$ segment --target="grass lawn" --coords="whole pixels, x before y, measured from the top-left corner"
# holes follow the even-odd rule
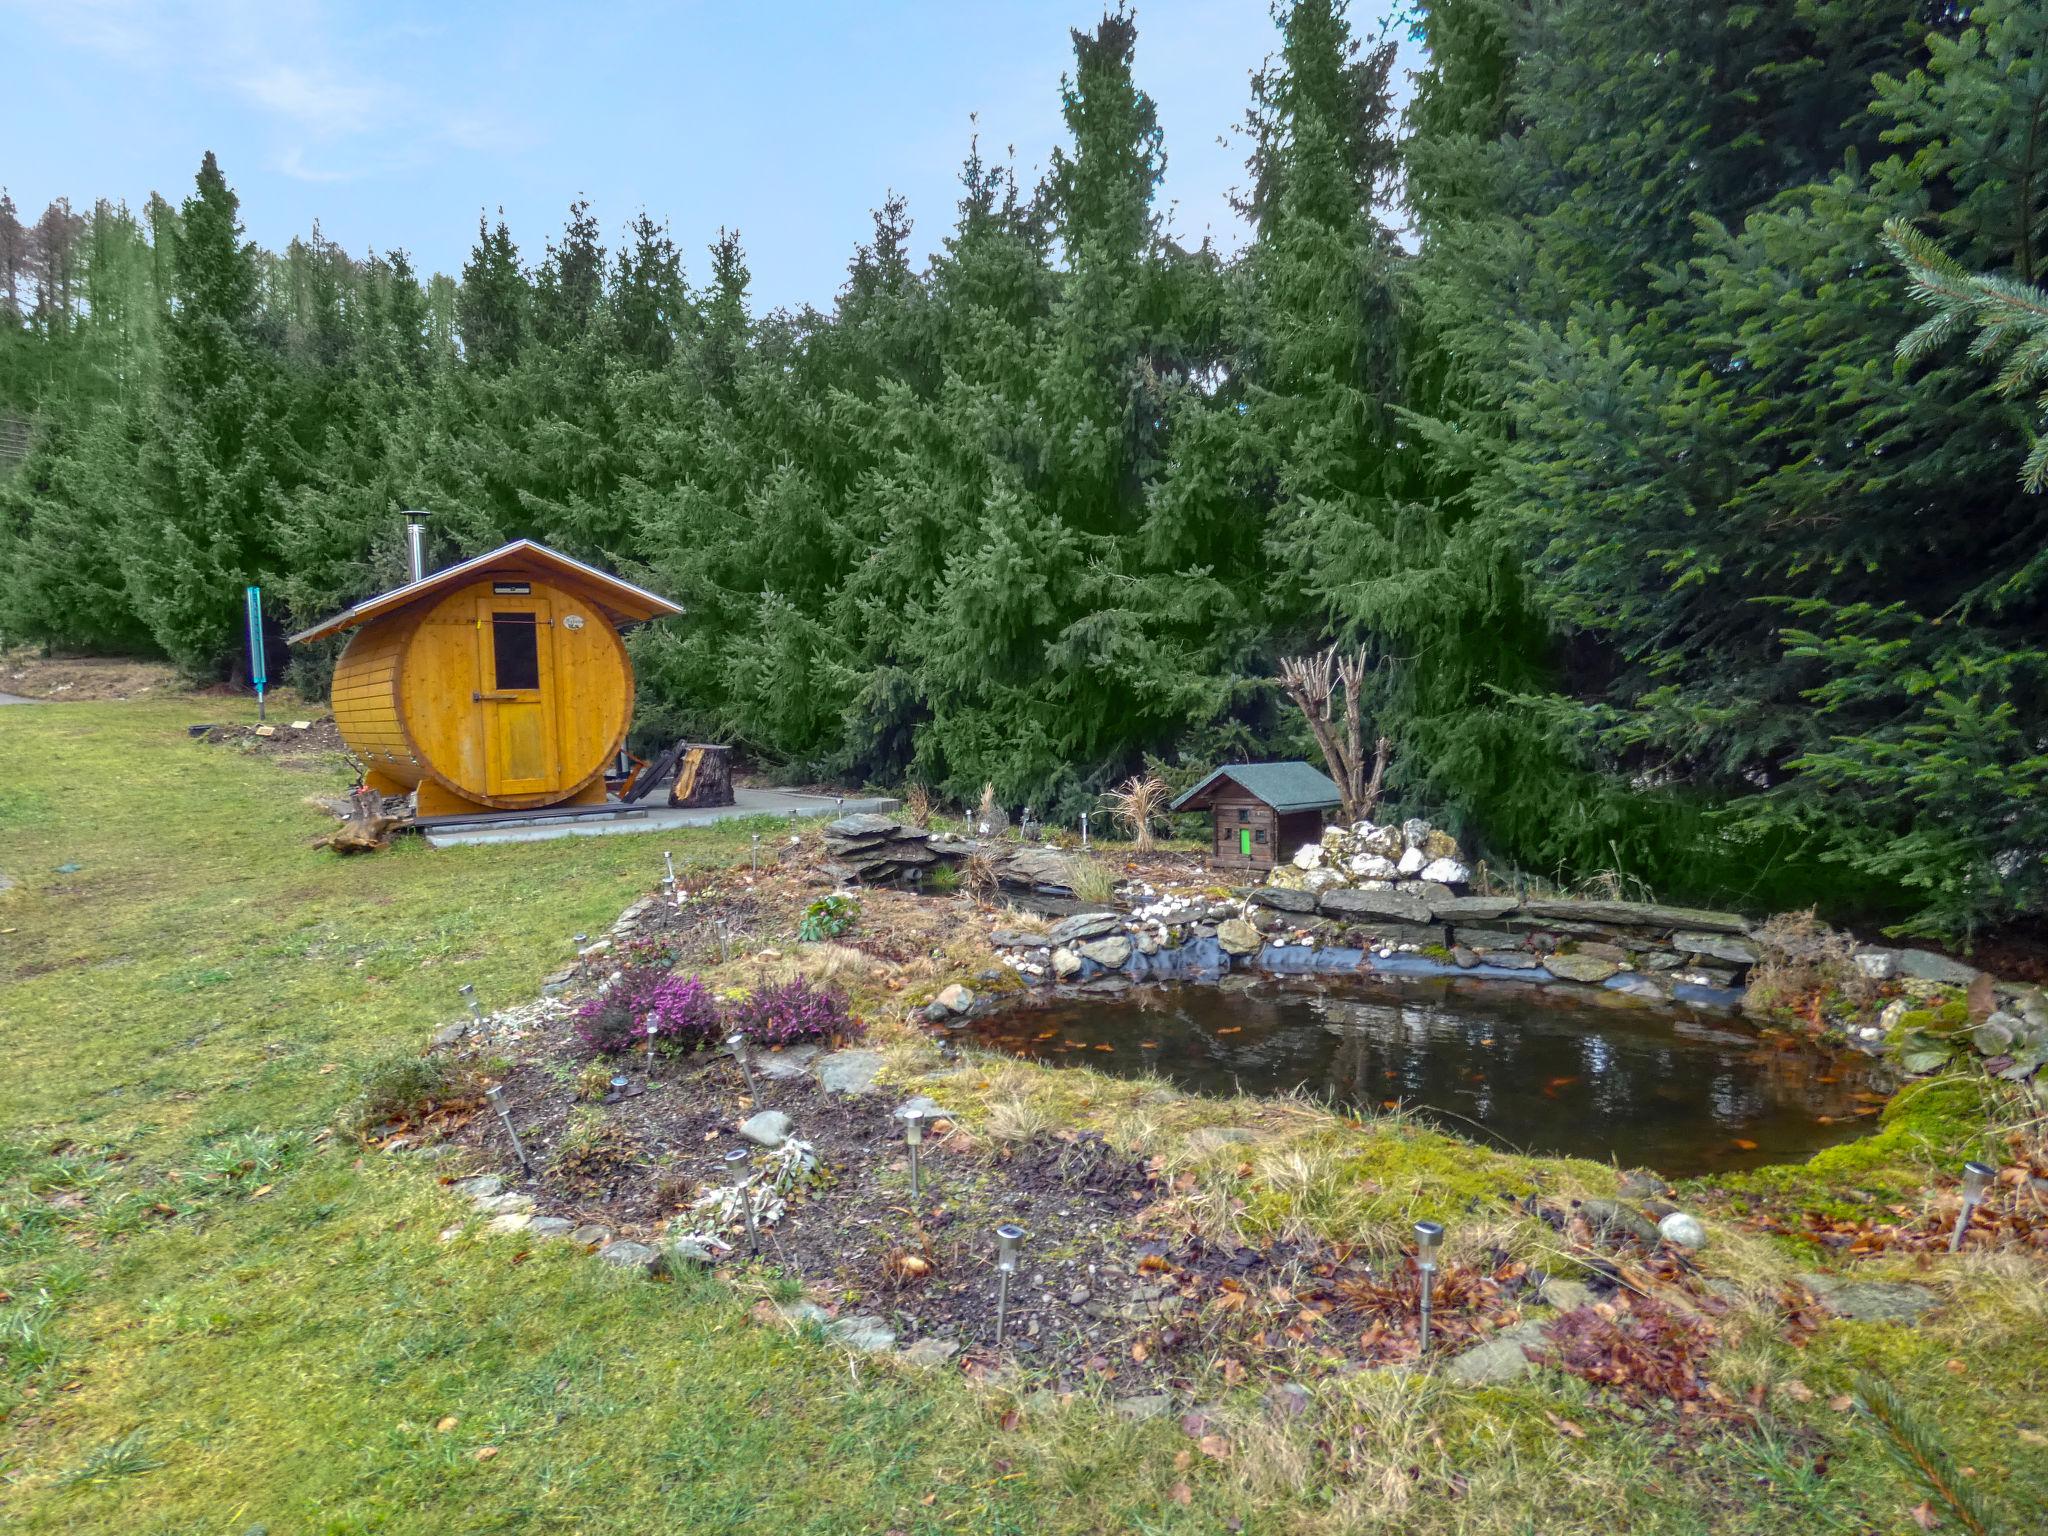
[[[1715,1378],[1765,1397],[1756,1424],[1684,1436],[1657,1418],[1611,1411],[1572,1377],[1475,1392],[1392,1371],[1318,1379],[1308,1415],[1249,1426],[1207,1453],[1171,1419],[1128,1424],[1090,1394],[1051,1406],[944,1373],[913,1374],[747,1319],[755,1293],[703,1276],[660,1285],[618,1275],[561,1245],[441,1238],[470,1217],[423,1159],[367,1153],[330,1129],[363,1061],[421,1043],[471,981],[487,1003],[518,1001],[653,882],[664,846],[683,864],[732,861],[751,827],[341,858],[307,850],[327,821],[303,800],[345,782],[339,762],[316,772],[185,740],[185,723],[248,713],[213,699],[7,707],[0,716],[0,975],[0,1523],[19,1532],[791,1532],[1557,1531],[1583,1526],[1642,1532],[1909,1531],[1924,1492],[1892,1464],[1874,1427],[1837,1403],[1856,1369],[1880,1367],[1947,1438],[1975,1486],[2021,1531],[2048,1505],[2048,1308],[2040,1269],[1987,1257],[1940,1269],[1950,1304],[1918,1328],[1836,1322],[1799,1347],[1758,1324],[1730,1323]],[[1757,1286],[1788,1260],[1760,1239],[1728,1250]]]

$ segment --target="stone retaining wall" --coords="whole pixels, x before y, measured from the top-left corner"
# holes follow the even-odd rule
[[[1426,882],[1408,881],[1393,889],[1253,887],[1219,900],[1141,894],[1129,911],[1105,910],[1067,918],[1044,935],[997,931],[991,940],[1021,977],[1031,983],[1078,983],[1113,974],[1133,979],[1206,978],[1236,967],[1286,973],[1368,971],[1402,975],[1456,975],[1596,985],[1651,1000],[1730,1008],[1738,1005],[1760,952],[1749,920],[1738,914],[1651,903],[1464,895]],[[1927,950],[1867,948],[1855,960],[1867,975],[1966,985],[1978,974],[1967,966]]]

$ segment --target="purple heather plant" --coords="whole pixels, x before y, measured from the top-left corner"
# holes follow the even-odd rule
[[[721,1033],[717,1003],[703,980],[649,966],[628,968],[604,994],[582,1003],[572,1021],[578,1037],[594,1055],[616,1055],[645,1046],[650,1029],[668,1053],[692,1051],[717,1039]]]
[[[786,983],[762,986],[727,1006],[727,1026],[761,1045],[780,1045],[835,1036],[849,1037],[862,1033],[860,1024],[852,1016],[843,995],[834,990],[816,986],[800,976]]]

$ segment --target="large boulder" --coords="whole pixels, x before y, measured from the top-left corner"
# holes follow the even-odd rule
[[[1244,956],[1256,953],[1262,948],[1264,942],[1257,929],[1244,920],[1234,918],[1219,924],[1216,936],[1219,946],[1229,955]]]
[[[1616,974],[1620,968],[1616,962],[1596,956],[1581,954],[1550,955],[1544,959],[1543,966],[1551,975],[1560,979],[1585,983],[1601,982]]]
[[[1129,936],[1121,933],[1077,944],[1074,951],[1083,958],[1092,961],[1108,970],[1118,970],[1128,963],[1133,950],[1133,942]]]

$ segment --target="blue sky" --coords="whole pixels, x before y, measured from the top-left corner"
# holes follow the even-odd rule
[[[1062,135],[1057,83],[1071,61],[1068,29],[1100,18],[1100,0],[914,0],[401,6],[236,0],[204,5],[121,0],[0,0],[0,52],[15,59],[0,107],[0,180],[29,220],[51,199],[184,197],[204,149],[219,153],[253,238],[274,249],[313,224],[354,252],[404,245],[422,269],[459,271],[482,209],[502,205],[526,260],[537,262],[575,195],[590,197],[609,240],[641,208],[670,223],[694,281],[705,275],[704,247],[722,224],[742,230],[758,306],[830,302],[873,208],[890,187],[908,196],[920,254],[937,245],[952,221],[956,176],[977,116],[985,154],[1014,152],[1020,175],[1032,179]],[[1265,0],[1140,0],[1138,78],[1158,102],[1169,160],[1164,189],[1176,234],[1234,248],[1241,234],[1225,195],[1242,177],[1244,145],[1230,134],[1248,103],[1248,74],[1277,42]],[[1355,0],[1355,27],[1371,29],[1387,0]]]

